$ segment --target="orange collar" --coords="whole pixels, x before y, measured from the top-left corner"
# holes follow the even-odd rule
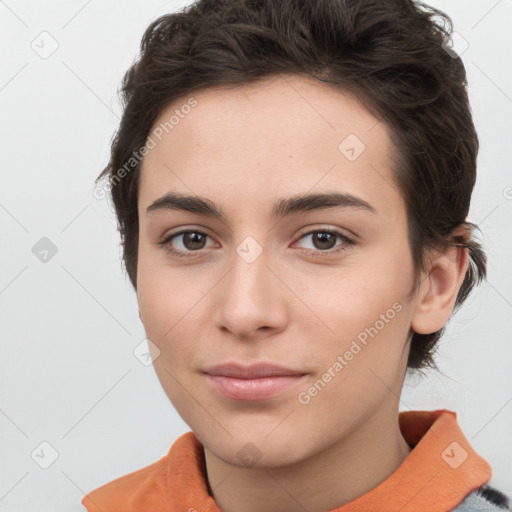
[[[350,502],[327,512],[412,512],[428,510],[432,512],[446,512],[452,510],[471,492],[489,481],[492,475],[491,467],[471,446],[458,425],[456,413],[445,409],[430,411],[406,411],[399,413],[399,426],[404,437],[414,449],[393,474],[372,490]],[[169,512],[178,510],[204,512],[221,512],[208,490],[203,469],[204,453],[201,444],[193,432],[188,432],[176,440],[166,456],[149,466],[119,478],[93,491],[83,498],[82,503],[89,512]]]

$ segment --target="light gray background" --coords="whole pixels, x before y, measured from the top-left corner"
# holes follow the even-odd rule
[[[80,502],[85,492],[160,459],[179,435],[190,430],[169,404],[151,366],[144,366],[132,353],[145,337],[138,315],[136,297],[120,265],[120,251],[114,216],[107,201],[93,198],[94,179],[108,161],[109,144],[121,113],[116,92],[123,73],[137,56],[141,35],[149,22],[190,2],[134,1],[16,1],[0,1],[0,32],[2,55],[0,64],[1,160],[0,218],[1,404],[0,511],[32,512],[82,510]],[[437,357],[444,375],[432,372],[426,379],[409,379],[403,393],[401,410],[446,408],[457,411],[460,425],[474,448],[489,461],[495,472],[491,484],[512,495],[512,374],[511,370],[512,250],[510,221],[512,217],[512,71],[512,0],[452,0],[428,2],[446,11],[454,20],[456,30],[470,45],[462,55],[467,68],[471,102],[480,139],[479,174],[469,219],[480,225],[489,258],[489,281],[478,289],[462,310],[452,320]],[[58,252],[44,264],[31,251],[42,237],[50,238]],[[44,60],[30,45],[51,50],[51,39],[42,33],[46,30],[59,44],[55,52]],[[48,442],[59,456],[47,470],[37,465],[51,462],[52,450],[39,443]]]

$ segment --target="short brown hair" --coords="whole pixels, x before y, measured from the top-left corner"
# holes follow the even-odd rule
[[[466,221],[476,177],[477,138],[468,101],[466,74],[461,58],[447,49],[453,27],[451,19],[441,11],[412,0],[199,0],[180,11],[162,16],[151,23],[143,35],[140,55],[124,76],[121,89],[124,110],[120,125],[112,141],[110,161],[96,181],[108,176],[123,249],[123,258],[130,280],[136,290],[138,231],[137,197],[140,159],[127,171],[126,164],[146,142],[156,117],[170,102],[210,87],[253,83],[282,73],[309,76],[352,94],[374,115],[389,126],[395,149],[394,176],[406,203],[410,246],[416,273],[425,269],[425,248],[455,245],[468,249],[470,263],[455,304],[455,310],[462,304],[474,286],[486,276],[486,256],[474,236],[475,225]],[[408,366],[414,368],[436,367],[432,356],[444,329],[425,335],[412,332]],[[454,229],[464,226],[469,236],[453,236]]]

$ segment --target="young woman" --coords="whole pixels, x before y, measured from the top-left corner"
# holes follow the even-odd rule
[[[180,12],[158,18],[145,32],[140,59],[127,72],[123,85],[125,108],[108,167],[103,172],[116,209],[127,271],[133,284],[157,375],[168,397],[192,431],[179,438],[161,460],[92,491],[81,501],[89,512],[195,511],[250,512],[315,511],[394,511],[507,510],[508,498],[490,485],[491,467],[471,446],[458,425],[455,412],[447,410],[399,412],[399,401],[406,370],[435,366],[432,355],[453,310],[463,303],[473,286],[485,276],[485,256],[467,219],[476,173],[478,142],[469,108],[464,65],[447,45],[451,22],[445,14],[407,0],[241,0],[235,1],[201,0]]]

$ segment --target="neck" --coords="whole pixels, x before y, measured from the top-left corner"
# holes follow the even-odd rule
[[[249,468],[232,465],[215,456],[205,448],[205,463],[211,492],[221,512],[294,512],[298,510],[328,510],[339,507],[372,490],[392,474],[402,463],[412,450],[401,434],[398,424],[398,406],[395,401],[392,408],[385,404],[351,433],[335,444],[307,459],[285,466],[261,468]]]

